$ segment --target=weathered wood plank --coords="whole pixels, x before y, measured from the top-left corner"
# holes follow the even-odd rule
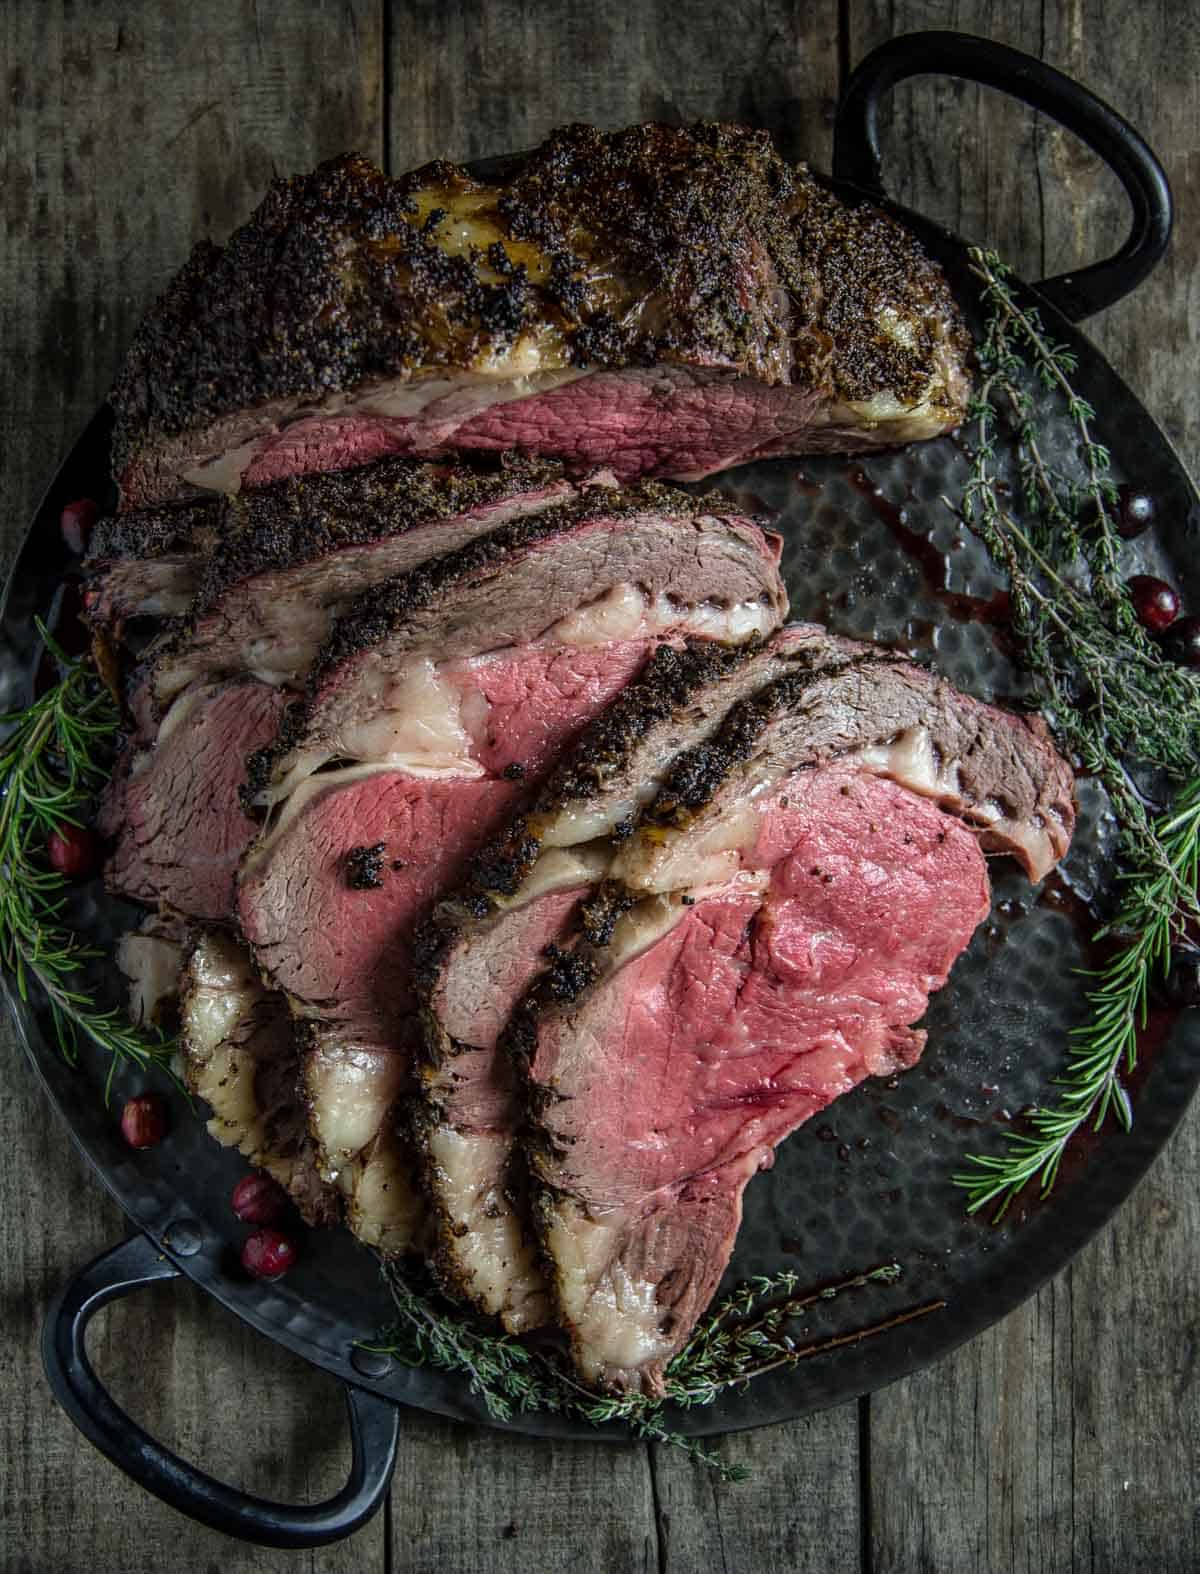
[[[550,9],[497,0],[426,1],[392,6],[389,150],[394,172],[434,156],[469,159],[533,145],[556,125],[579,119],[610,128],[642,119],[730,118],[768,126],[791,155],[827,165],[830,121],[837,88],[837,7],[831,3],[810,8],[771,0],[743,16],[698,0],[569,0]],[[710,1567],[821,1569],[852,1564],[858,1556],[857,1417],[853,1405],[803,1424],[723,1441],[721,1453],[752,1467],[751,1481],[726,1488],[671,1449],[655,1447],[651,1482],[643,1450],[531,1445],[481,1435],[450,1450],[444,1444],[464,1435],[419,1427],[406,1435],[401,1471],[416,1484],[394,1491],[393,1554],[397,1570],[580,1566],[621,1570],[655,1566],[655,1506],[662,1569],[686,1571]]]
[[[724,1462],[745,1467],[750,1473],[745,1481],[724,1484],[707,1467],[689,1464],[673,1449],[653,1444],[662,1570],[679,1574],[710,1568],[734,1574],[771,1570],[824,1571],[858,1569],[861,1549],[860,1479],[858,1465],[858,1405],[849,1404],[802,1421],[713,1440],[710,1446]]]
[[[1060,1279],[998,1327],[934,1368],[873,1398],[870,1407],[870,1566],[876,1570],[1196,1567],[1195,1491],[1200,1397],[1191,1374],[1200,1240],[1200,1112],[1196,1111],[1122,1214]],[[1189,90],[1199,59],[1194,27],[1164,29],[1142,8],[1113,9],[1075,0],[1065,6],[853,2],[851,60],[891,34],[932,25],[983,33],[1035,53],[1091,85],[1137,123],[1163,156],[1176,191],[1181,225],[1170,259],[1136,294],[1089,325],[1089,331],[1165,425],[1193,467],[1200,456],[1200,420],[1190,378],[1191,339],[1186,310],[1197,231],[1194,167],[1198,135]],[[920,81],[901,89],[885,136],[887,185],[896,196],[1001,249],[1027,276],[1055,273],[1113,250],[1127,224],[1117,183],[1079,143],[1045,121],[974,88]]]
[[[381,25],[375,0],[268,8],[246,0],[217,0],[203,7],[51,6],[29,2],[0,8],[2,178],[0,182],[0,449],[5,508],[0,519],[0,554],[5,564],[56,461],[102,398],[134,323],[200,236],[224,234],[249,211],[273,173],[304,167],[349,145],[380,151]],[[124,1221],[86,1172],[32,1081],[6,1024],[0,1031],[6,1069],[0,1100],[0,1295],[5,1335],[0,1355],[0,1563],[6,1570],[187,1568],[259,1570],[298,1566],[296,1557],[245,1547],[193,1526],[131,1484],[87,1445],[50,1399],[37,1355],[40,1321],[51,1294],[76,1267],[121,1236]],[[188,1289],[174,1286],[110,1310],[94,1332],[95,1363],[134,1415],[219,1475],[283,1499],[326,1496],[343,1481],[348,1454],[341,1403],[332,1383],[282,1354]],[[299,1566],[332,1570],[384,1565],[383,1519],[346,1546],[299,1560]]]
[[[743,15],[699,0],[565,0],[551,8],[502,0],[392,0],[389,149],[394,173],[434,156],[467,160],[533,146],[557,125],[580,119],[607,128],[649,119],[683,122],[699,118],[724,118],[772,128],[788,155],[824,163],[837,87],[837,6],[834,0],[806,7],[791,0],[765,0]]]
[[[392,1499],[391,1569],[400,1574],[515,1574],[519,1571],[568,1569],[584,1574],[646,1574],[659,1568],[651,1477],[641,1445],[560,1443],[520,1437],[413,1416],[404,1428]]]

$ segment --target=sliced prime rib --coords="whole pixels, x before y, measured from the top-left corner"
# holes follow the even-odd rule
[[[648,481],[617,489],[598,488],[514,521],[355,600],[342,616],[309,671],[303,699],[288,708],[275,743],[249,763],[250,792],[261,805],[277,802],[314,771],[337,759],[361,760],[403,758],[412,744],[406,733],[414,699],[426,706],[430,652],[443,662],[530,645],[588,647],[692,633],[738,641],[772,631],[786,612],[787,596],[777,569],[781,543],[721,497],[695,497]],[[442,746],[462,753],[461,723],[452,719]],[[525,702],[516,694],[488,703],[512,708]]]
[[[756,526],[727,509],[645,485],[602,497],[586,512],[573,507],[521,520],[364,598],[340,621],[310,676],[308,697],[287,716],[280,747],[252,764],[252,784],[264,789],[272,811],[263,834],[244,859],[239,885],[238,917],[264,977],[285,993],[307,1036],[305,1081],[323,1165],[354,1196],[363,1158],[409,1079],[416,1033],[411,971],[412,927],[582,726],[635,675],[657,644],[700,627],[717,637],[747,637],[775,627],[786,603],[772,547]]]
[[[213,1108],[207,1130],[223,1146],[233,1146],[283,1186],[309,1224],[333,1224],[341,1216],[338,1195],[319,1175],[300,1091],[298,1058],[285,1003],[262,986],[246,949],[225,931],[207,930],[197,935],[179,975],[181,1031],[180,1046],[187,1086]]]
[[[284,691],[253,678],[234,678],[211,684],[196,684],[180,694],[166,714],[150,748],[129,748],[104,792],[98,826],[114,843],[103,873],[108,890],[156,908],[210,922],[227,923],[234,912],[236,872],[240,858],[257,831],[257,823],[247,815],[241,801],[246,756],[269,743],[275,734],[288,697]]]
[[[526,1155],[536,1181],[535,1217],[577,1364],[587,1383],[660,1393],[664,1367],[685,1342],[725,1270],[739,1223],[743,1187],[790,1131],[860,1080],[913,1063],[925,1037],[913,1026],[989,907],[983,847],[1010,852],[1038,879],[1066,851],[1074,821],[1071,773],[1041,726],[959,696],[947,683],[902,663],[863,660],[829,671],[793,671],[732,707],[717,735],[680,758],[612,863],[574,949],[564,949],[517,1010],[505,1038],[528,1075],[536,1126]]]
[[[397,459],[345,475],[299,479],[260,493],[188,507],[192,515],[222,515],[223,532],[209,520],[201,534],[209,554],[194,576],[198,581],[190,613],[152,646],[126,685],[134,746],[109,790],[103,823],[118,839],[108,870],[110,889],[208,921],[225,921],[232,913],[232,871],[255,829],[238,802],[247,757],[274,739],[280,712],[290,696],[279,689],[302,679],[341,609],[358,593],[514,519],[533,515],[553,504],[586,513],[602,480],[573,485],[550,463],[508,460],[488,466],[420,465]],[[113,534],[140,516],[124,515],[113,522]]]
[[[337,158],[308,175],[275,182],[253,218],[222,247],[203,242],[142,324],[111,397],[117,416],[113,459],[125,507],[140,507],[201,489],[232,492],[296,474],[348,468],[397,452],[521,448],[631,475],[701,476],[750,457],[818,450],[851,451],[933,435],[954,428],[965,414],[967,335],[943,275],[908,231],[875,208],[837,199],[806,170],[781,161],[765,133],[710,123],[686,129],[652,124],[609,133],[571,125],[488,179],[441,161],[392,180],[362,157]]]
[[[545,949],[572,933],[578,904],[601,884],[640,808],[657,793],[674,759],[714,733],[731,705],[792,668],[828,667],[861,657],[862,649],[813,626],[794,625],[769,641],[731,647],[706,640],[659,648],[643,671],[591,725],[526,808],[470,862],[464,884],[439,902],[415,938],[416,984],[422,1010],[423,1052],[414,1127],[435,1217],[435,1267],[446,1290],[521,1333],[550,1316],[547,1288],[522,1191],[520,1155],[513,1152],[524,1106],[510,1060],[496,1046],[516,1003],[544,966]]]
[[[88,558],[87,617],[92,626],[119,637],[125,620],[149,614],[175,618],[160,667],[190,659],[193,668],[182,679],[258,668],[268,634],[286,655],[298,641],[303,648],[285,668],[300,678],[328,629],[328,617],[352,595],[405,571],[435,552],[449,551],[519,513],[576,491],[556,464],[507,454],[478,457],[474,463],[428,463],[392,458],[353,471],[293,478],[251,493],[119,514],[98,524]],[[182,686],[178,678],[159,701]]]

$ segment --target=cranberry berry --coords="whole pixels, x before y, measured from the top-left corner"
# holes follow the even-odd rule
[[[1148,575],[1136,575],[1127,582],[1136,615],[1144,626],[1154,632],[1163,632],[1175,622],[1180,612],[1180,599],[1176,591],[1163,580]]]
[[[287,1196],[282,1187],[270,1176],[260,1171],[244,1177],[233,1190],[231,1201],[232,1210],[238,1218],[246,1222],[261,1225],[275,1223],[285,1212],[288,1202]]]
[[[1156,515],[1156,506],[1153,498],[1129,485],[1122,485],[1118,490],[1114,521],[1117,531],[1123,538],[1132,539],[1144,533],[1154,522]]]
[[[151,1093],[129,1099],[123,1108],[120,1125],[123,1138],[129,1146],[135,1149],[144,1149],[155,1146],[161,1142],[166,1133],[166,1117],[161,1100]]]
[[[262,1228],[248,1236],[241,1253],[241,1265],[253,1277],[266,1280],[277,1280],[292,1267],[297,1257],[296,1247],[287,1237],[274,1229]]]
[[[51,867],[68,879],[79,880],[87,878],[94,873],[98,862],[98,839],[93,831],[67,823],[51,833],[47,842],[47,855]]]
[[[63,509],[60,518],[60,527],[67,546],[74,553],[82,555],[85,550],[98,513],[97,503],[88,497],[69,502]]]

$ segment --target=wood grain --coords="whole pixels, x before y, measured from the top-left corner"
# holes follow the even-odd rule
[[[1193,1568],[1200,1566],[1195,1496],[1200,1398],[1193,1376],[1200,1253],[1200,1110],[1193,1110],[1171,1147],[1117,1218],[1056,1282],[1002,1323],[939,1365],[869,1401],[870,1568],[878,1571]],[[1138,126],[1164,158],[1181,215],[1169,258],[1135,294],[1088,324],[1089,332],[1171,435],[1194,474],[1200,457],[1200,418],[1191,373],[1194,347],[1188,309],[1200,222],[1196,174],[1200,130],[1190,83],[1200,65],[1195,23],[1170,30],[1148,8],[1116,8],[1072,0],[1067,4],[854,4],[851,58],[896,32],[941,25],[986,34],[1042,57],[1092,87]],[[884,137],[887,186],[897,197],[942,219],[964,235],[994,245],[1030,277],[1056,273],[1112,252],[1128,227],[1124,199],[1114,178],[1087,149],[1052,123],[969,85],[915,81],[899,91]]]
[[[1196,5],[1166,9],[980,0],[765,0],[736,10],[699,0],[572,0],[542,8],[514,0],[308,0],[282,7],[244,0],[75,6],[14,0],[0,11],[0,345],[0,460],[5,498],[0,555],[10,552],[45,480],[103,393],[139,316],[200,236],[227,234],[272,177],[354,146],[403,169],[434,155],[467,158],[530,145],[560,122],[728,117],[770,126],[789,155],[826,165],[839,66],[895,32],[940,25],[1001,37],[1081,76],[1139,123],[1166,156],[1183,220],[1171,259],[1139,292],[1090,328],[1192,462],[1200,455],[1200,417],[1190,375],[1198,124]],[[1200,1333],[1200,1112],[1195,1113],[1120,1218],[1033,1302],[947,1361],[859,1406],[720,1442],[722,1456],[752,1466],[752,1481],[727,1488],[668,1449],[539,1443],[407,1417],[390,1514],[344,1546],[301,1557],[240,1546],[193,1526],[140,1492],[83,1443],[49,1398],[36,1352],[44,1304],[70,1271],[121,1234],[121,1218],[93,1184],[18,1060],[4,1028],[0,1163],[0,1569],[371,1569],[415,1570],[877,1570],[1190,1569],[1200,1566],[1195,1500],[1200,1433],[1194,1366]],[[331,1384],[243,1328],[185,1286],[167,1286],[109,1311],[95,1330],[94,1359],[120,1399],[160,1435],[217,1473],[282,1498],[326,1495],[346,1468],[341,1405]],[[884,128],[888,187],[900,198],[1000,247],[1027,276],[1057,271],[1111,247],[1125,222],[1115,183],[1079,145],[1024,109],[962,84],[919,82],[900,89]]]
[[[0,450],[5,504],[0,525],[3,567],[58,460],[100,401],[137,319],[202,235],[223,235],[248,212],[273,174],[302,168],[347,146],[381,147],[381,24],[375,3],[279,7],[215,0],[203,6],[18,4],[0,8],[2,177],[0,181]],[[122,1236],[123,1219],[81,1164],[35,1085],[5,1023],[0,1030],[6,1072],[0,1094],[0,1292],[4,1333],[0,1352],[0,1567],[7,1571],[73,1570],[347,1568],[385,1561],[382,1519],[342,1547],[300,1559],[240,1545],[191,1524],[141,1491],[91,1449],[49,1397],[37,1353],[40,1323],[49,1297],[77,1267]],[[173,1286],[109,1310],[92,1338],[96,1365],[132,1413],[216,1473],[282,1499],[327,1496],[343,1481],[348,1454],[341,1403],[333,1384],[258,1338],[187,1288]]]
[[[436,156],[462,160],[530,148],[555,127],[578,119],[609,128],[649,118],[679,123],[699,118],[733,119],[771,128],[788,156],[826,162],[837,84],[838,9],[835,0],[807,6],[795,0],[762,0],[742,13],[701,0],[563,0],[546,8],[513,0],[392,0],[389,67],[389,156],[394,173]]]

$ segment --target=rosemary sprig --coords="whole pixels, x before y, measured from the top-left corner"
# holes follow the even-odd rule
[[[80,805],[98,790],[107,774],[103,761],[120,723],[114,699],[86,662],[70,662],[43,629],[39,631],[64,671],[61,679],[27,709],[0,715],[0,870],[0,963],[12,973],[21,1000],[29,1000],[31,982],[36,982],[48,1003],[57,1045],[69,1064],[77,1061],[80,1032],[94,1040],[110,1057],[104,1095],[107,1103],[115,1070],[122,1063],[171,1072],[173,1043],[159,1032],[149,1034],[131,1025],[122,1009],[98,1010],[89,995],[76,986],[75,977],[83,963],[103,953],[84,942],[61,921],[67,898],[67,882],[45,861],[46,842],[54,831],[79,824]]]
[[[1010,1134],[1003,1155],[970,1157],[953,1180],[966,1190],[971,1213],[998,1202],[997,1219],[1028,1182],[1039,1179],[1043,1196],[1054,1184],[1068,1143],[1087,1124],[1098,1130],[1111,1113],[1128,1130],[1133,1111],[1121,1077],[1136,1067],[1138,1030],[1145,1024],[1151,983],[1169,969],[1172,946],[1188,918],[1198,914],[1196,887],[1200,840],[1200,677],[1167,660],[1138,624],[1119,571],[1119,540],[1109,513],[1117,498],[1107,450],[1092,437],[1093,409],[1071,387],[1075,355],[1049,338],[1036,311],[1020,306],[1010,287],[1008,270],[992,252],[970,253],[989,321],[979,355],[983,378],[971,412],[975,425],[975,457],[957,512],[1008,576],[1014,624],[1040,702],[1061,742],[1105,786],[1122,829],[1124,895],[1117,916],[1095,937],[1116,936],[1122,942],[1088,994],[1089,1020],[1073,1033],[1059,1104],[1032,1112],[1028,1132]],[[1082,481],[1052,469],[1039,446],[1032,398],[1018,380],[1025,370],[1064,399],[1082,460]],[[1184,784],[1173,807],[1154,820],[1128,773],[1131,762],[1158,769]],[[1023,519],[1013,517],[995,469],[1004,412],[1021,482]]]
[[[747,1473],[671,1427],[663,1412],[667,1403],[687,1408],[711,1404],[721,1392],[836,1348],[863,1340],[941,1309],[945,1302],[936,1301],[908,1309],[880,1323],[845,1334],[800,1343],[788,1330],[796,1318],[812,1305],[873,1283],[894,1284],[902,1278],[899,1264],[891,1262],[802,1294],[793,1271],[754,1279],[723,1301],[702,1320],[681,1352],[667,1366],[661,1399],[639,1394],[603,1396],[581,1386],[554,1352],[525,1345],[509,1336],[493,1334],[455,1312],[448,1315],[391,1263],[383,1268],[398,1314],[396,1323],[371,1348],[408,1365],[427,1365],[463,1374],[494,1418],[506,1422],[515,1413],[548,1412],[573,1416],[596,1426],[619,1421],[640,1437],[676,1446],[729,1481],[743,1479]]]

